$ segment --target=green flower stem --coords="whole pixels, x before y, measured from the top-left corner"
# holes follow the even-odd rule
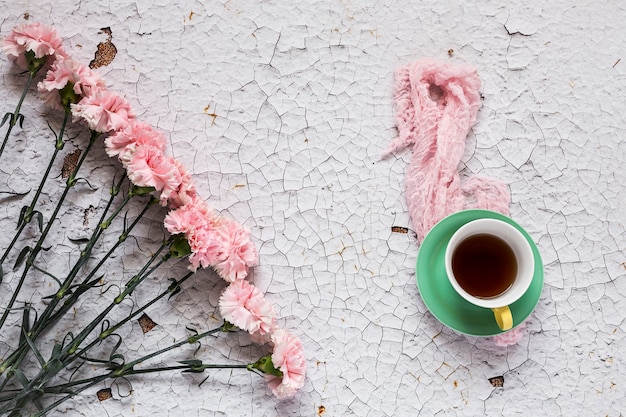
[[[166,254],[156,265],[149,269],[150,266],[159,255],[167,246],[165,242],[150,259],[138,274],[129,280],[124,291],[113,300],[110,305],[85,327],[72,341],[69,345],[64,348],[61,357],[64,363],[66,358],[72,355],[77,351],[81,344],[89,335],[106,317],[110,311],[124,300],[126,296],[132,293],[137,286],[146,278],[149,276],[165,262],[170,258],[170,253]]]
[[[119,377],[113,371],[105,374],[94,377],[54,386],[46,387],[42,390],[46,394],[61,394],[66,393],[68,394],[49,406],[30,417],[42,417],[48,412],[54,409],[67,400],[91,387],[100,383],[108,379],[114,379]],[[194,369],[194,372],[199,372],[199,369],[246,369],[250,370],[250,365],[240,364],[201,364],[196,366],[188,365],[180,365],[163,367],[140,369],[138,370],[130,369],[124,372],[124,377],[135,375],[180,370],[190,370]],[[73,389],[74,386],[85,384],[77,389]]]
[[[164,249],[168,246],[167,242],[161,246],[141,270],[139,274],[135,275],[126,285],[126,289],[72,340],[70,344],[63,349],[57,356],[51,358],[49,363],[53,361],[59,361],[63,365],[55,370],[47,368],[48,364],[44,365],[37,375],[30,380],[29,384],[21,389],[19,394],[12,398],[11,404],[0,409],[0,414],[13,408],[19,408],[23,406],[28,399],[29,393],[35,389],[40,389],[59,372],[59,370],[64,369],[72,362],[77,359],[91,348],[99,343],[100,339],[98,338],[87,347],[80,350],[80,352],[76,353],[81,344],[89,335],[106,317],[112,309],[116,306],[140,284],[145,278],[149,276],[165,262],[170,258],[170,253],[166,254],[156,265],[150,268],[150,266]],[[11,377],[11,373],[8,373],[0,389],[1,392]],[[25,356],[21,356],[12,369],[17,368]],[[7,360],[1,364],[5,368],[0,370],[6,369]],[[25,348],[22,355],[24,355],[29,351]],[[183,278],[187,279],[191,274]],[[220,330],[220,327],[212,332]],[[198,335],[193,337],[198,339]]]
[[[168,289],[164,291],[147,303],[125,318],[116,324],[102,331],[99,336],[88,345],[75,354],[75,358],[72,358],[68,363],[72,362],[76,358],[84,356],[87,352],[96,345],[113,334],[118,329],[125,324],[130,321],[158,301],[167,295],[173,293],[177,287],[189,278],[194,275],[194,272],[190,272],[179,280],[174,287],[172,286],[168,287]]]
[[[41,67],[40,67],[33,70],[29,71],[29,75],[25,86],[21,96],[19,100],[15,110],[11,117],[7,132],[0,148],[0,158],[3,153],[13,128],[17,123],[20,116],[20,111],[24,100],[37,73]]]
[[[123,376],[137,375],[178,370],[193,370],[194,372],[198,372],[202,369],[249,369],[251,364],[206,364],[202,363],[197,365],[189,365],[189,364],[169,366],[151,368],[137,369],[129,369],[125,371]],[[54,394],[66,393],[69,388],[87,383],[91,383],[95,378],[100,382],[109,378],[115,378],[120,376],[115,376],[115,371],[112,371],[105,374],[80,380],[74,381],[64,384],[57,385],[44,388],[45,393]]]
[[[167,254],[154,266],[151,269],[150,266],[163,250],[167,247],[167,243],[164,243],[143,267],[139,274],[135,275],[126,285],[126,289],[94,319],[65,347],[53,358],[41,368],[37,376],[33,377],[29,382],[12,401],[9,405],[0,409],[0,416],[3,411],[8,411],[12,407],[21,408],[34,388],[40,389],[62,369],[66,368],[68,364],[79,357],[75,354],[81,344],[98,325],[104,320],[111,310],[124,300],[126,296],[130,295],[137,286],[170,258],[171,254]],[[0,392],[5,387],[8,381],[12,376],[12,372],[5,377],[5,380],[0,388]],[[62,364],[63,366],[47,367],[52,361]],[[0,373],[8,368],[5,360],[0,369]],[[11,369],[15,369],[23,359],[22,355],[20,361],[13,365]],[[85,352],[84,348],[81,352]]]
[[[95,244],[102,235],[102,229],[100,225],[104,220],[125,178],[123,176],[118,183],[111,188],[111,196],[103,212],[100,220],[85,248],[82,250],[79,258],[57,292],[40,317],[33,324],[31,331],[31,338],[34,342],[42,331],[68,311],[77,299],[79,295],[83,294],[91,286],[85,286],[96,273],[96,269],[92,270],[90,274],[85,278],[79,287],[74,290],[73,297],[73,301],[59,311],[55,312],[52,319],[49,318],[53,313],[55,308],[67,294],[74,280],[88,259]],[[122,204],[122,208],[129,201],[125,199]],[[108,259],[112,252],[110,251],[107,255],[104,260]],[[97,267],[99,268],[105,262],[100,262]]]
[[[203,338],[220,331],[229,331],[231,325],[225,322],[222,326],[184,339],[179,342],[139,358],[121,366],[117,369],[102,375],[61,385],[63,388],[67,389],[73,386],[85,383],[87,384],[75,390],[72,390],[71,394],[67,395],[40,412],[41,414],[34,414],[37,416],[42,416],[48,411],[56,407],[66,400],[92,386],[107,379],[123,377],[134,374],[147,373],[149,372],[134,369],[135,366],[145,361],[186,344],[194,344]],[[22,388],[16,396],[12,398],[10,403],[0,408],[0,415],[9,410],[23,406],[28,397],[33,391],[36,386],[38,390],[45,390],[45,385],[53,376],[44,367],[37,376],[30,380],[28,384]],[[112,303],[106,310],[102,312],[98,321],[99,323],[114,306]],[[197,369],[198,366],[194,364],[186,364],[184,368],[176,368],[179,369]],[[229,367],[246,368],[250,369],[249,365],[225,365]],[[169,370],[166,368],[154,368],[153,372],[159,372],[155,369],[164,370]]]
[[[93,248],[102,235],[104,229],[101,226],[114,200],[118,193],[125,178],[123,176],[118,183],[111,188],[111,196],[102,214],[98,225],[92,234],[84,249],[81,251],[80,256],[58,291],[51,305],[56,306],[56,303],[62,299],[70,288],[72,283],[84,265],[88,260],[91,254]],[[126,206],[130,199],[125,198],[115,212],[114,215],[116,215]]]
[[[68,311],[82,293],[83,293],[90,287],[84,288],[86,283],[95,275],[96,271],[112,253],[110,250],[106,257],[97,266],[82,283],[72,294],[74,300],[66,305],[51,318],[50,317],[56,306],[60,301],[59,297],[54,297],[48,305],[40,317],[35,320],[29,332],[30,339],[34,342],[43,331]],[[0,375],[7,369],[9,369],[9,373],[13,370],[18,368],[28,352],[29,348],[27,343],[24,342],[4,360],[0,364]],[[110,192],[111,196],[101,216],[99,224],[104,220],[115,198],[118,194],[125,177],[122,177],[118,183],[113,185]],[[85,263],[79,260],[72,271],[65,280],[73,279],[72,273],[77,273],[79,269],[76,265],[81,266]],[[0,386],[0,392],[8,382],[7,378]],[[124,233],[128,233],[139,219],[136,220]],[[94,232],[90,241],[96,240],[94,237],[99,229],[97,228]],[[139,217],[145,213],[146,209],[143,210]],[[88,252],[80,257],[88,256]]]
[[[50,411],[54,409],[65,401],[95,385],[109,378],[108,374],[94,377],[92,382],[79,388],[74,390],[66,396],[61,398],[35,414],[31,415],[31,417],[41,417],[46,415]],[[18,394],[11,398],[9,403],[0,408],[0,416],[12,410],[20,410],[28,400],[28,397],[33,390],[32,385],[32,379],[30,384],[19,390]],[[21,414],[16,414],[17,416],[21,416]]]
[[[64,305],[51,316],[44,316],[48,309],[47,307],[41,318],[33,326],[33,340],[47,327],[67,313],[78,300],[81,295],[91,288],[88,284],[120,245],[125,242],[133,229],[139,222],[146,213],[150,207],[154,206],[154,200],[150,200],[131,224],[122,232],[113,246],[91,270],[69,297],[65,299]],[[50,304],[55,304],[55,306],[60,302],[59,291],[56,296]]]
[[[146,273],[147,268],[153,261],[168,245],[167,243],[163,243],[150,260],[142,269],[139,274],[135,275],[126,285],[126,287],[123,292],[114,299],[114,303],[117,304],[121,303],[125,298],[127,296],[131,294],[141,282],[168,260],[170,259],[171,255],[169,252],[153,267]]]
[[[218,332],[221,331],[225,331],[225,325],[223,325],[218,328],[213,329],[206,332],[191,336],[167,347],[141,357],[123,365],[118,369],[114,370],[113,375],[116,377],[125,376],[129,370],[133,370],[135,366],[145,361],[177,348],[186,344],[194,344],[203,338]]]
[[[99,335],[99,340],[104,340],[122,326],[137,316],[165,296],[173,294],[176,288],[186,281],[188,279],[196,273],[194,272],[188,272],[185,276],[175,283],[175,287],[171,286],[166,290],[161,293],[155,297],[150,301],[122,320],[113,326],[102,332],[100,336]]]
[[[64,190],[51,217],[37,242],[35,246],[28,255],[23,273],[7,305],[3,314],[0,318],[0,328],[1,330],[14,304],[25,281],[26,276],[29,270],[43,246],[44,241],[52,227],[53,224],[57,217],[62,205],[70,190],[76,183],[76,175],[99,134],[99,133],[92,131],[87,147],[81,156],[76,166],[68,179]]]
[[[94,246],[102,235],[103,230],[100,225],[104,220],[115,198],[118,194],[122,184],[125,179],[123,176],[119,182],[111,188],[111,196],[101,216],[98,226],[93,232],[85,247],[81,252],[79,257],[59,289],[38,320],[33,325],[32,334],[33,332],[33,340],[38,336],[41,330],[49,325],[48,319],[58,304],[68,293],[74,280],[82,268],[89,258],[92,250]],[[86,284],[95,274],[94,270],[85,279],[82,284]],[[117,213],[129,202],[126,198],[122,203],[120,208]],[[75,289],[80,294],[82,294],[81,290]]]
[[[206,332],[194,335],[182,340],[167,347],[141,357],[131,362],[122,365],[110,373],[110,376],[115,378],[128,375],[128,372],[133,371],[135,366],[145,361],[177,348],[186,344],[192,344],[196,343],[203,338],[221,331],[228,332],[230,328],[230,323],[225,322],[222,326],[219,327]],[[85,351],[81,351],[81,355],[77,355],[68,362],[64,362],[65,366],[75,359],[83,355]],[[91,345],[97,344],[101,339],[100,338],[95,341]]]
[[[136,365],[186,344],[193,344],[205,337],[221,331],[228,332],[232,327],[231,323],[225,322],[222,326],[184,339],[165,348],[139,358],[121,366],[105,374],[50,387],[45,386],[56,374],[44,367],[39,374],[30,380],[28,384],[21,389],[11,391],[16,394],[9,399],[9,403],[0,408],[0,414],[15,409],[20,409],[27,402],[30,395],[36,391],[42,395],[46,393],[54,394],[69,393],[33,416],[42,416],[62,403],[79,393],[107,379],[114,379],[132,375],[174,370],[186,369],[193,372],[199,372],[205,369],[228,368],[235,368],[253,370],[254,364],[221,365],[196,363],[192,361],[175,366],[140,369],[133,369]],[[76,389],[71,388],[83,384],[84,385]],[[105,316],[104,311],[100,320]],[[112,305],[106,310],[110,311]]]
[[[66,126],[71,114],[68,107],[64,113],[64,118],[59,133],[56,138],[54,152],[50,160],[33,199],[30,205],[25,210],[20,219],[17,230],[11,242],[0,259],[0,265],[3,264],[23,231],[32,219],[35,212],[34,208],[42,192],[44,185],[48,178],[54,163],[59,152],[63,149],[64,145],[63,138]]]
[[[125,205],[134,197],[143,196],[148,194],[140,191],[138,191],[140,187],[132,185],[128,192],[128,193],[123,202],[106,220],[102,219],[98,228],[102,231],[108,228],[112,222],[122,210]],[[148,207],[149,207],[159,200],[153,197],[149,200]]]
[[[95,385],[109,378],[108,374],[94,379],[94,381],[84,386],[74,390],[68,395],[63,397],[41,410],[30,416],[33,417],[40,417],[45,416],[48,412],[53,410],[61,404],[67,400]]]

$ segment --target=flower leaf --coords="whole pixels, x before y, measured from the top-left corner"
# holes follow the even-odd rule
[[[202,365],[202,361],[198,359],[193,359],[191,360],[187,360],[179,361],[177,362],[186,365],[197,366]]]
[[[57,358],[53,358],[44,365],[44,369],[51,372],[53,374],[58,374],[58,372],[64,368],[64,365],[62,361],[61,361]]]
[[[284,375],[280,370],[275,367],[271,359],[271,355],[267,355],[262,357],[256,362],[251,366],[266,374],[280,377]]]
[[[171,237],[170,254],[175,258],[183,258],[191,253],[191,248],[187,240],[184,235],[185,234],[180,233],[175,235]]]
[[[85,292],[92,287],[95,288],[104,286],[104,285],[103,281],[101,284],[101,281],[104,276],[104,274],[103,274],[89,282],[77,284],[70,286],[70,291],[67,293],[70,294],[72,289],[76,290],[81,294]],[[100,284],[101,285],[96,285],[96,284]]]
[[[88,238],[69,238],[68,236],[68,240],[72,242],[72,243],[79,244],[90,242]]]
[[[8,194],[13,197],[22,197],[30,193],[31,190],[27,190],[29,191],[19,193],[21,192],[5,191],[0,191],[0,194]]]
[[[151,193],[156,190],[156,188],[152,186],[141,186],[133,185],[130,191],[129,192],[129,197],[146,195]]]
[[[108,362],[109,369],[115,370],[120,368],[124,366],[126,362],[124,357],[121,353],[116,353],[121,345],[123,340],[119,334],[113,333],[110,335],[117,337],[117,341],[111,351]],[[119,358],[120,362],[116,362]]]
[[[7,112],[4,116],[1,123],[0,122],[0,127],[2,127],[10,117],[12,121],[13,115],[13,113]]]
[[[55,359],[59,357],[63,346],[59,343],[55,343],[51,355],[51,359]]]
[[[116,369],[124,365],[125,363],[125,359],[124,355],[118,353],[116,354],[112,354],[109,359],[109,362],[110,366],[114,366],[116,368],[108,368],[111,369]],[[117,359],[121,359],[120,363],[114,361]]]
[[[29,381],[26,377],[21,370],[17,369],[13,369],[13,375],[16,376],[19,381],[24,387],[28,386],[29,382]]]
[[[80,181],[84,181],[92,191],[94,191],[98,189],[98,188],[92,185],[87,179],[82,177],[77,177],[79,178],[75,178],[73,184],[75,184],[79,182]]]
[[[204,372],[205,368],[201,360],[195,359],[191,360],[177,361],[180,363],[189,366],[189,369],[184,370],[183,372],[200,373]]]
[[[60,280],[52,274],[40,268],[35,265],[32,265],[32,268],[50,277],[54,280],[56,281],[60,288],[61,286],[62,288],[62,284]]]
[[[36,358],[40,365],[45,369],[46,362],[41,354],[34,344],[32,340],[29,335],[30,325],[30,308],[26,308],[24,311],[22,325],[21,343],[26,342]]]
[[[68,81],[66,85],[61,89],[59,91],[60,98],[63,108],[69,108],[71,104],[75,104],[80,100],[80,96],[74,92],[74,83],[69,81]]]
[[[27,256],[32,250],[29,246],[27,246],[23,248],[18,256],[14,265],[14,270],[18,268],[23,262]]]
[[[24,310],[22,320],[22,331],[26,333],[31,330],[30,329],[30,308],[27,304],[24,308]],[[22,343],[24,340],[19,341]]]
[[[18,219],[17,230],[21,226],[24,221],[24,219],[28,210],[28,205],[27,207],[26,205],[21,208],[20,213]]]
[[[168,299],[170,299],[181,291],[181,288],[178,281],[177,280],[173,278],[169,278],[168,280],[172,282],[171,283],[167,290],[171,293]],[[1,281],[1,275],[0,277],[0,283]]]

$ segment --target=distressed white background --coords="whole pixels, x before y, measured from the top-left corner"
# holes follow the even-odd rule
[[[87,64],[105,35],[99,29],[109,26],[118,54],[110,65],[100,69],[110,88],[126,95],[140,118],[162,129],[172,141],[171,152],[191,169],[201,194],[219,209],[248,226],[260,251],[260,264],[253,270],[253,279],[276,307],[282,324],[303,339],[309,371],[304,389],[292,400],[277,402],[262,379],[245,371],[218,371],[198,388],[203,377],[172,373],[132,379],[132,393],[124,383],[111,399],[100,403],[92,389],[61,408],[70,416],[408,416],[543,415],[621,416],[626,408],[626,271],[625,192],[626,74],[625,5],[617,1],[576,0],[511,2],[477,1],[465,6],[453,1],[189,1],[67,1],[7,1],[0,14],[2,36],[25,18],[54,25],[66,41],[66,50]],[[394,68],[423,56],[475,65],[483,82],[483,104],[463,157],[463,175],[482,174],[499,178],[511,185],[511,214],[537,241],[545,264],[545,289],[519,345],[500,349],[492,340],[462,336],[444,327],[429,314],[419,296],[413,272],[419,245],[413,234],[391,233],[391,226],[410,227],[403,186],[409,152],[381,161],[380,155],[395,135],[392,100]],[[129,358],[156,346],[161,347],[186,334],[185,325],[203,331],[220,323],[215,308],[223,282],[204,271],[177,297],[147,312],[160,325],[144,336],[136,324],[125,328],[123,347]],[[46,119],[56,128],[60,122],[30,94],[25,104],[26,130],[17,129],[0,165],[3,189],[24,190],[26,179],[40,174],[53,146]],[[202,347],[197,357],[231,361],[254,361],[261,352],[242,335],[222,335]],[[106,188],[74,198],[77,210],[53,241],[54,252],[65,253],[74,246],[65,240],[91,229],[69,226],[80,223],[84,210],[106,196]],[[2,113],[12,110],[24,81],[2,57]],[[107,272],[107,282],[117,282],[145,253],[130,244]],[[21,202],[10,201],[0,206],[2,235],[10,235]],[[94,178],[110,179],[112,164],[100,150],[90,172]],[[46,278],[39,276],[29,286],[45,296]],[[172,355],[166,362],[192,357],[191,346]],[[84,132],[65,149],[84,148]],[[160,239],[157,212],[148,232]],[[503,375],[504,387],[495,389],[487,379]],[[0,286],[0,299],[14,286],[10,279]],[[166,287],[165,275],[152,281],[157,290]],[[68,255],[58,255],[56,263],[69,264]],[[172,268],[180,277],[185,269],[179,265]],[[53,195],[58,179],[45,193]],[[0,342],[0,357],[8,347]]]

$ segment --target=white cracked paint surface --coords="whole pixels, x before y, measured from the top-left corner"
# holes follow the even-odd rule
[[[625,187],[626,77],[625,4],[587,0],[530,1],[507,4],[484,0],[466,6],[452,1],[263,1],[197,1],[67,2],[15,1],[5,4],[0,15],[2,36],[25,18],[55,25],[72,55],[88,63],[105,35],[99,29],[109,27],[118,53],[111,65],[101,68],[109,87],[124,94],[142,119],[162,129],[172,141],[171,151],[192,170],[201,193],[216,207],[248,226],[261,253],[252,278],[277,308],[281,323],[303,339],[308,365],[307,383],[294,399],[281,402],[274,398],[261,378],[244,371],[216,371],[199,387],[204,376],[175,373],[146,376],[113,386],[113,399],[99,402],[93,389],[60,407],[69,416],[460,416],[565,415],[622,416],[626,407],[626,276]],[[413,273],[419,244],[412,234],[391,233],[392,226],[410,227],[403,185],[408,152],[382,161],[379,156],[395,135],[392,104],[393,70],[401,64],[426,56],[475,65],[483,82],[483,104],[462,161],[463,175],[482,174],[505,180],[512,190],[512,216],[534,236],[545,262],[545,290],[519,344],[503,349],[487,339],[462,336],[448,329],[430,315],[419,296]],[[147,312],[160,325],[144,336],[137,324],[123,328],[124,348],[130,358],[187,335],[185,326],[205,330],[218,323],[215,308],[223,282],[204,272],[175,298]],[[31,187],[26,179],[40,175],[52,150],[52,136],[45,123],[60,124],[31,94],[25,106],[26,128],[17,129],[0,167],[1,188],[22,191]],[[97,218],[97,206],[108,191],[106,184],[93,193],[83,188],[64,217],[66,227],[50,240],[50,268],[65,268],[75,247],[66,238],[84,236]],[[221,336],[203,345],[197,357],[221,361],[257,359],[258,350],[243,336]],[[105,277],[112,284],[131,274],[150,251],[150,239],[127,245]],[[2,112],[12,110],[24,82],[2,57]],[[94,182],[110,178],[115,166],[100,149],[89,166]],[[0,205],[1,227],[10,235],[21,202],[9,199]],[[133,296],[138,304],[169,284],[161,276]],[[53,286],[45,276],[35,275],[28,284],[37,297]],[[160,213],[154,212],[142,235],[160,239]],[[89,301],[65,323],[66,329],[93,310]],[[84,147],[84,134],[69,141],[67,152]],[[167,362],[189,358],[193,348],[172,353]],[[0,284],[0,298],[5,300],[14,280]],[[504,387],[494,388],[488,378],[504,376]],[[184,265],[171,265],[170,276],[182,276]],[[42,201],[45,207],[56,188],[51,184]],[[0,357],[9,347],[0,343]]]

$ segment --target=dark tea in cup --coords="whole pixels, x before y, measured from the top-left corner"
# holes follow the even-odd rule
[[[503,293],[511,287],[517,275],[517,261],[513,249],[502,239],[495,235],[484,233],[478,233],[468,237],[459,243],[452,255],[452,270],[459,285],[470,295],[480,298],[490,298],[498,296]]]

